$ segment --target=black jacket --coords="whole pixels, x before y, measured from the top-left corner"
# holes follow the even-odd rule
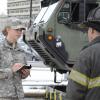
[[[67,96],[66,100],[100,100],[100,36],[98,36],[81,51],[80,54],[78,62],[75,64],[69,76],[69,80],[67,90]]]

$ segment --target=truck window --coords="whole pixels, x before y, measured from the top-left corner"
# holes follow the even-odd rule
[[[59,23],[64,24],[65,22],[65,24],[69,22],[70,18],[70,3],[69,2],[65,2],[63,6],[58,14],[57,19]]]
[[[84,1],[83,3],[81,2],[65,2],[60,11],[58,14],[57,18],[58,22],[58,23],[63,24],[78,23],[86,21],[86,19],[88,15],[89,12],[93,9],[99,5],[96,3],[91,3],[93,2],[89,3],[87,2],[85,6],[86,6],[84,10]]]

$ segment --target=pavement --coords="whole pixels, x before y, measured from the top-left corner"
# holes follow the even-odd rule
[[[46,99],[38,98],[26,98],[23,100],[44,100]]]

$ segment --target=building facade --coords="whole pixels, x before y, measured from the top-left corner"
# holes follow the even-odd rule
[[[1,34],[2,30],[7,23],[6,22],[8,16],[6,15],[0,15],[0,32]]]
[[[9,17],[16,17],[21,19],[27,22],[28,21],[30,20],[30,5],[31,0],[7,0],[7,12]],[[40,0],[32,0],[32,14],[31,12],[32,17],[31,18],[34,20],[40,11],[41,5],[41,4]]]

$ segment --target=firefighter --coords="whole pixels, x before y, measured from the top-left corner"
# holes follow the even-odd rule
[[[88,29],[88,38],[89,42],[87,46],[84,47],[80,53],[78,61],[76,63],[71,71],[70,75],[69,76],[69,80],[67,90],[67,99],[65,100],[100,100],[100,7],[98,7],[96,8],[91,11],[90,12],[88,16],[87,21],[81,24],[81,26],[83,26]]]
[[[3,31],[2,31],[5,36],[5,37],[4,41],[0,44],[0,100],[23,100],[24,94],[22,86],[22,79],[27,77],[30,73],[30,71],[31,70],[22,68],[23,66],[27,64],[25,56],[26,55],[25,53],[20,47],[17,42],[17,41],[23,33],[23,30],[25,30],[25,26],[24,25],[19,19],[15,18],[8,18],[6,21],[6,25],[4,26]]]

